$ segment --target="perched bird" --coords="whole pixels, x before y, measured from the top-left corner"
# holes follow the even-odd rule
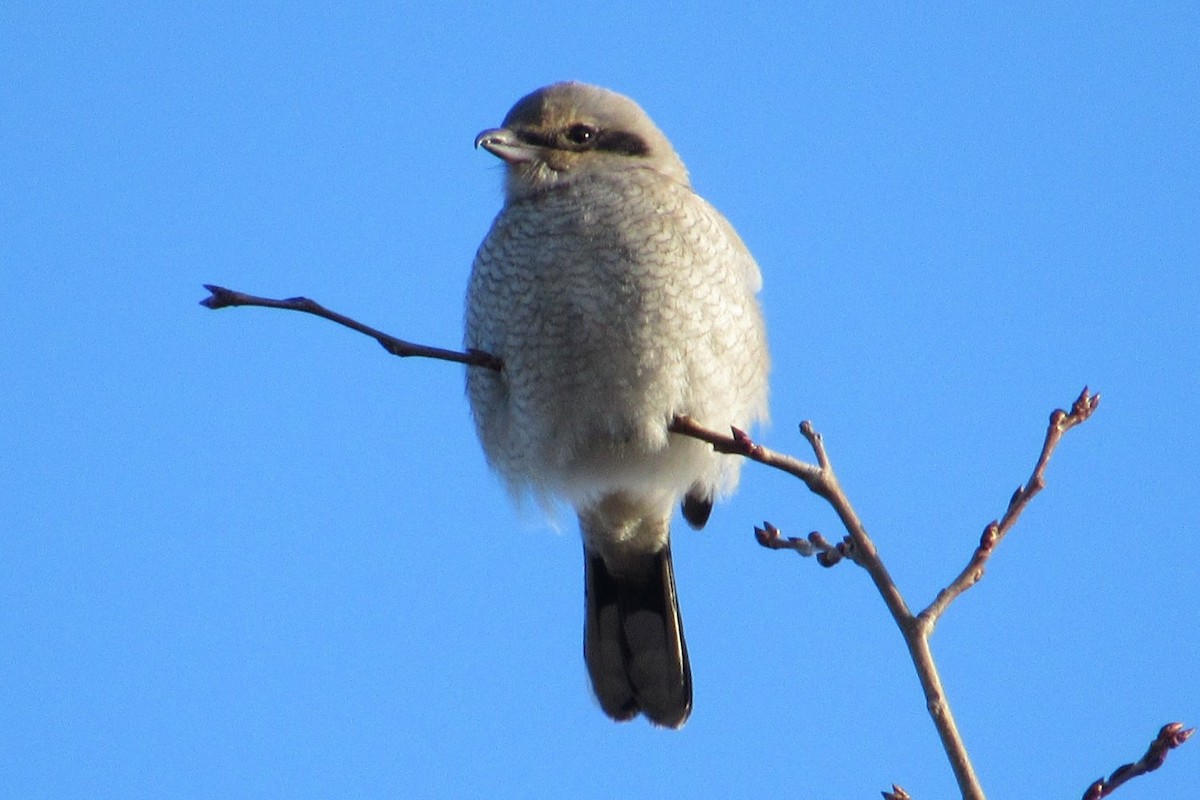
[[[682,500],[684,518],[697,529],[706,523],[715,496],[735,488],[741,460],[716,454],[708,444],[667,432],[673,415],[688,415],[711,429],[745,428],[766,416],[768,357],[757,292],[762,282],[756,263],[728,221],[691,188],[686,169],[666,138],[635,102],[612,91],[574,81],[546,86],[517,101],[499,128],[482,131],[474,142],[505,162],[505,202],[474,259],[467,295],[465,347],[498,356],[504,369],[469,368],[466,383],[477,431],[489,462],[516,494],[531,493],[543,501],[564,500],[575,508],[582,531],[585,560],[585,660],[600,706],[614,720],[627,720],[642,712],[655,725],[677,728],[687,720],[692,706],[691,672],[677,601],[669,537],[671,511]]]

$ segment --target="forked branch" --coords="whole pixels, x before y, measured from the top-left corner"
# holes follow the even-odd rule
[[[849,534],[835,546],[815,531],[804,539],[783,536],[770,522],[754,530],[759,543],[768,548],[793,550],[803,555],[816,555],[819,563],[830,567],[845,557],[865,568],[902,633],[925,694],[927,706],[950,762],[964,800],[983,800],[984,796],[957,728],[928,643],[936,622],[952,602],[982,577],[986,563],[1031,500],[1045,485],[1044,473],[1050,458],[1066,431],[1090,418],[1100,400],[1085,387],[1069,411],[1056,410],[1051,416],[1041,452],[1029,480],[1015,491],[1001,519],[989,523],[966,567],[917,615],[912,614],[836,477],[820,434],[806,421],[799,428],[813,451],[816,465],[763,447],[735,427],[729,435],[704,428],[687,416],[676,416],[669,425],[670,432],[708,442],[718,452],[740,456],[794,476],[833,507]],[[328,309],[305,297],[281,299],[264,298],[206,284],[211,296],[200,302],[209,309],[249,306],[298,311],[326,319],[372,337],[391,354],[403,357],[423,357],[460,363],[477,368],[501,371],[504,363],[494,355],[478,351],[459,351],[426,346],[402,340]],[[1099,800],[1130,779],[1160,767],[1169,751],[1191,738],[1194,729],[1185,730],[1180,722],[1165,725],[1140,761],[1122,766],[1106,779],[1098,780],[1088,788],[1083,800]],[[908,798],[903,789],[895,787],[885,797]]]

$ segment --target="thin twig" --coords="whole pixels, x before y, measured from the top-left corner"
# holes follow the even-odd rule
[[[833,506],[849,535],[835,547],[814,531],[806,540],[782,537],[778,529],[769,523],[755,533],[761,545],[774,549],[791,549],[804,555],[815,555],[827,567],[844,557],[855,561],[868,572],[902,633],[925,694],[927,706],[955,774],[964,800],[983,800],[983,794],[951,712],[928,642],[935,622],[957,596],[978,581],[995,546],[1012,527],[1027,504],[1044,486],[1043,474],[1050,457],[1065,431],[1086,420],[1096,408],[1100,395],[1090,395],[1086,386],[1069,413],[1061,410],[1053,413],[1042,451],[1029,482],[1015,492],[1003,517],[988,526],[969,564],[920,615],[914,616],[889,574],[862,523],[839,484],[820,435],[807,420],[800,428],[818,460],[816,465],[770,450],[752,441],[746,433],[733,427],[730,436],[703,428],[686,416],[675,416],[669,425],[670,432],[708,442],[717,452],[738,455],[795,476]],[[205,285],[212,295],[200,303],[211,310],[242,305],[298,311],[318,316],[372,337],[391,354],[403,357],[425,357],[500,371],[504,362],[494,355],[479,351],[455,351],[407,342],[346,317],[304,297],[281,299],[262,298],[213,285]],[[1125,765],[1089,788],[1084,800],[1099,800],[1129,779],[1160,767],[1168,751],[1190,738],[1195,729],[1184,730],[1179,722],[1165,726],[1140,762]],[[890,797],[908,797],[900,788],[894,786]]]
[[[1184,729],[1183,723],[1173,722],[1163,726],[1143,757],[1139,761],[1121,766],[1106,779],[1102,778],[1090,785],[1083,796],[1083,800],[1099,800],[1110,795],[1120,786],[1131,779],[1155,770],[1162,766],[1169,752],[1187,741],[1195,732],[1196,728]]]
[[[203,284],[212,295],[200,301],[201,305],[214,310],[228,307],[249,306],[297,311],[314,315],[332,321],[373,338],[391,354],[400,357],[423,357],[454,362],[500,371],[503,367],[501,360],[490,354],[479,351],[458,351],[421,345],[402,340],[328,309],[306,297],[279,299],[266,298],[247,294],[215,285]]]
[[[778,453],[752,441],[746,433],[735,427],[731,427],[732,435],[722,434],[699,425],[691,417],[684,415],[675,415],[667,428],[670,432],[695,438],[711,444],[716,452],[741,456],[792,475],[803,481],[815,492],[819,493],[816,487],[822,480],[820,467],[784,454]]]
[[[814,465],[770,450],[752,441],[744,432],[734,429],[732,435],[725,435],[703,428],[688,418],[676,417],[670,428],[673,432],[692,436],[712,444],[718,452],[739,455],[801,478],[810,490],[831,504],[849,534],[845,554],[867,571],[901,631],[925,695],[926,704],[952,768],[964,800],[984,800],[984,794],[955,721],[928,642],[931,631],[913,615],[879,555],[876,547],[838,481],[822,437],[808,420],[799,427],[813,451],[818,463]],[[774,546],[778,542],[767,532],[765,539],[755,531],[760,543],[774,549],[800,549]]]
[[[825,567],[832,567],[848,556],[852,558],[852,546],[848,538],[834,546],[817,531],[813,531],[806,537],[784,537],[779,529],[768,521],[764,521],[763,526],[753,528],[759,544],[769,549],[780,550],[791,550],[805,557],[816,556],[818,563]]]
[[[809,489],[831,503],[848,531],[854,559],[867,570],[904,635],[926,694],[926,699],[963,794],[964,800],[983,800],[983,795],[945,699],[927,644],[913,624],[914,619],[851,504],[839,486],[821,437],[807,420],[800,427],[814,452],[819,464],[814,465],[770,450],[753,442],[745,432],[732,427],[730,436],[703,428],[686,416],[675,416],[669,425],[671,433],[689,436],[708,442],[719,452],[739,455],[793,475],[803,481]],[[374,338],[390,353],[402,356],[422,356],[498,370],[503,368],[502,361],[493,355],[479,352],[459,352],[413,344],[389,335],[326,308],[307,298],[299,297],[280,300],[254,296],[212,285],[206,285],[212,296],[200,302],[207,308],[216,309],[233,306],[253,306],[299,311],[327,319]]]
[[[1028,504],[1045,486],[1044,473],[1051,456],[1066,431],[1087,420],[1099,405],[1100,394],[1091,394],[1086,385],[1068,412],[1058,408],[1052,412],[1040,454],[1029,480],[1015,491],[1004,514],[999,521],[992,520],[985,528],[978,545],[968,563],[954,580],[936,596],[935,600],[919,615],[926,624],[933,626],[953,601],[982,578],[987,562],[998,544],[1012,528]]]
[[[1066,431],[1089,418],[1099,403],[1099,395],[1091,395],[1086,386],[1069,411],[1054,411],[1039,457],[1029,482],[1015,492],[1002,519],[989,525],[970,563],[924,612],[914,617],[884,565],[875,546],[839,484],[821,436],[807,420],[800,428],[818,460],[815,466],[772,451],[751,441],[745,433],[734,429],[732,437],[705,430],[690,420],[676,418],[671,430],[707,441],[720,452],[736,454],[795,475],[836,510],[849,534],[844,555],[849,555],[870,575],[902,633],[925,695],[927,707],[936,727],[964,798],[984,798],[982,791],[952,713],[929,643],[935,622],[954,599],[977,580],[996,545],[1015,524],[1022,511],[1045,484],[1044,473],[1052,453]],[[772,525],[755,531],[759,543],[770,548],[817,552],[810,541],[783,538]]]

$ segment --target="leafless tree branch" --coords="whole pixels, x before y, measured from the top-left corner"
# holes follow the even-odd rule
[[[211,292],[210,296],[200,301],[201,305],[214,310],[228,307],[249,306],[297,311],[314,315],[332,321],[373,338],[391,354],[400,357],[423,357],[454,362],[500,371],[503,363],[491,354],[474,351],[464,352],[416,344],[399,339],[329,309],[306,297],[279,299],[266,298],[247,294],[211,284],[204,284],[204,288]]]
[[[924,692],[928,708],[965,800],[983,800],[984,795],[949,705],[929,644],[932,627],[913,615],[879,555],[876,547],[838,481],[821,436],[808,421],[801,423],[800,430],[813,450],[818,462],[816,466],[776,453],[752,442],[746,434],[736,429],[728,436],[697,428],[693,421],[676,418],[671,427],[672,432],[693,435],[712,444],[719,452],[734,453],[794,475],[804,481],[810,490],[827,501],[835,510],[849,534],[842,551],[868,572],[903,636]],[[771,548],[773,538],[767,529],[766,538],[756,530],[758,541]]]
[[[1015,491],[1002,518],[989,524],[968,564],[924,610],[914,616],[887,570],[875,546],[838,481],[821,436],[807,420],[799,428],[816,457],[816,465],[766,448],[735,427],[729,435],[706,429],[687,416],[675,416],[669,425],[670,432],[708,442],[718,452],[740,456],[796,477],[833,507],[849,534],[835,546],[815,531],[806,538],[786,537],[769,521],[755,531],[758,542],[766,548],[792,550],[829,567],[845,558],[865,568],[902,633],[921,684],[928,709],[947,754],[964,800],[984,800],[984,795],[951,712],[929,644],[935,624],[952,602],[981,578],[987,561],[1031,500],[1045,486],[1044,473],[1050,458],[1066,431],[1090,418],[1101,399],[1085,387],[1069,411],[1054,411],[1030,480]],[[392,355],[431,358],[500,371],[504,363],[494,355],[478,351],[456,351],[415,344],[391,336],[324,307],[308,298],[269,299],[210,285],[204,285],[212,295],[200,303],[211,310],[242,305],[298,311],[319,316],[372,337]],[[1160,767],[1169,751],[1189,739],[1196,729],[1184,729],[1180,722],[1164,726],[1141,761],[1122,766],[1108,778],[1093,783],[1083,800],[1099,800],[1130,779]],[[884,798],[909,798],[903,789],[894,785]]]
[[[1000,542],[1011,529],[1031,499],[1045,487],[1044,473],[1050,458],[1065,432],[1088,419],[1099,405],[1100,394],[1089,394],[1089,388],[1085,387],[1068,412],[1058,408],[1052,413],[1040,454],[1029,480],[1014,492],[1005,512],[999,521],[994,520],[986,526],[979,543],[967,565],[920,615],[931,626],[935,624],[951,602],[981,579],[985,565]]]
[[[767,450],[736,429],[728,437],[709,431],[699,431],[691,424],[680,427],[678,418],[672,430],[709,441],[720,452],[735,453],[792,474],[804,481],[808,488],[831,504],[850,533],[846,541],[834,548],[823,540],[784,539],[770,522],[755,531],[759,543],[773,549],[792,549],[804,555],[818,554],[818,561],[827,567],[845,555],[868,571],[902,633],[925,694],[928,709],[949,758],[964,798],[983,799],[984,795],[955,722],[929,643],[936,622],[952,601],[982,576],[983,566],[1005,534],[1011,529],[1028,503],[1044,486],[1044,474],[1048,461],[1066,431],[1087,420],[1099,404],[1099,395],[1092,395],[1085,386],[1069,413],[1060,409],[1053,412],[1037,463],[1027,484],[1016,490],[1001,521],[990,523],[969,564],[926,610],[914,616],[881,560],[877,550],[839,484],[820,435],[807,420],[800,427],[819,461],[816,467]]]
[[[832,567],[844,558],[854,559],[853,543],[848,537],[835,546],[827,541],[820,532],[814,531],[804,538],[798,537],[783,537],[781,531],[770,522],[764,522],[762,528],[755,526],[754,531],[759,544],[769,549],[782,550],[792,550],[805,557],[810,557],[815,555],[819,564],[826,567]]]
[[[1131,779],[1155,770],[1162,766],[1169,752],[1187,741],[1195,732],[1195,728],[1185,729],[1181,722],[1173,722],[1163,726],[1140,761],[1123,765],[1116,770],[1106,779],[1102,778],[1090,785],[1083,795],[1083,800],[1098,800],[1109,796],[1120,786]]]

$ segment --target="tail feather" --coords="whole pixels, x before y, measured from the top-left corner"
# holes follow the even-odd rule
[[[634,577],[612,575],[601,556],[585,549],[585,582],[586,592],[585,655],[594,690],[605,713],[616,720],[629,720],[641,712],[656,725],[673,728],[681,727],[690,714],[692,702],[691,672],[676,596],[669,544],[657,553],[646,557],[654,562],[645,570],[637,570]]]

